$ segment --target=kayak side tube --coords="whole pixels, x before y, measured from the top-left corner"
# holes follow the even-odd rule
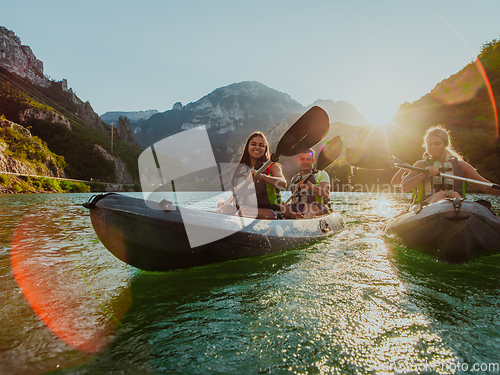
[[[455,263],[464,263],[481,256],[495,254],[500,252],[500,217],[488,207],[473,201],[463,200],[451,200],[447,199],[423,207],[419,210],[410,211],[394,219],[387,225],[385,233],[387,237],[397,239],[404,245],[412,249],[428,254],[446,262]]]
[[[153,271],[164,271],[201,265],[228,260],[280,252],[319,241],[342,231],[345,226],[345,221],[339,213],[334,212],[317,218],[297,220],[260,220],[180,207],[170,204],[159,204],[119,194],[108,194],[98,196],[84,206],[90,209],[91,222],[99,238],[105,247],[119,259],[142,270]]]

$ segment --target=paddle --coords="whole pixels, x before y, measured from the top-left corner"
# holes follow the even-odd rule
[[[316,162],[316,167],[310,172],[304,176],[301,180],[305,181],[312,175],[318,172],[318,171],[326,169],[330,165],[339,157],[341,153],[343,148],[343,144],[342,140],[340,136],[336,136],[325,143],[320,152],[318,158]],[[293,198],[299,194],[301,188],[299,188],[289,197],[285,203],[285,205],[289,203]]]
[[[317,106],[313,106],[306,112],[287,130],[278,143],[276,148],[276,152],[272,154],[270,159],[267,161],[255,172],[254,177],[255,178],[268,168],[272,162],[277,162],[280,156],[293,156],[315,145],[323,139],[329,129],[329,119],[327,113],[321,108]],[[232,203],[236,197],[236,191],[231,198],[225,204]],[[249,180],[244,186],[251,182]],[[244,187],[242,185],[240,189]]]
[[[316,163],[316,170],[323,170],[330,166],[333,162],[337,160],[341,153],[343,148],[343,144],[342,140],[340,136],[336,136],[325,143],[321,150]]]
[[[410,164],[403,162],[391,155],[385,155],[359,148],[346,148],[346,159],[349,164],[360,169],[369,169],[382,170],[392,168],[401,168],[424,173],[428,173],[427,169],[420,168],[412,166]],[[448,174],[439,172],[438,176],[485,186],[496,189],[500,189],[500,185]]]
[[[276,148],[276,152],[272,154],[270,159],[259,168],[255,173],[255,177],[262,173],[272,162],[277,162],[280,156],[292,156],[298,154],[303,151],[314,146],[323,139],[329,129],[329,119],[327,113],[321,108],[317,106],[313,106],[305,113],[287,130],[278,143]]]

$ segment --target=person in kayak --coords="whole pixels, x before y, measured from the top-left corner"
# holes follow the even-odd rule
[[[452,145],[449,131],[442,124],[428,129],[424,137],[424,147],[427,149],[423,156],[423,160],[417,161],[414,165],[415,167],[427,169],[429,173],[423,173],[415,171],[411,171],[403,177],[400,184],[400,188],[402,192],[407,192],[414,191],[413,203],[433,203],[446,198],[460,198],[465,197],[465,183],[457,180],[437,176],[439,172],[460,176],[489,183],[491,183],[480,175],[473,166],[463,160],[461,156],[455,151]],[[488,194],[500,195],[500,190],[478,185],[479,189]]]
[[[282,211],[286,217],[293,218],[311,218],[322,214],[328,212],[328,207],[330,191],[330,180],[327,172],[314,169],[315,157],[315,152],[311,148],[299,154],[298,162],[302,170],[292,178],[290,184],[290,189],[292,194],[291,205],[282,205]]]
[[[219,208],[217,212],[229,214],[237,214],[241,216],[254,217],[260,219],[276,219],[281,217],[280,205],[281,203],[281,197],[280,190],[286,189],[287,183],[282,172],[280,164],[274,162],[264,171],[259,176],[254,177],[255,172],[259,168],[270,158],[269,143],[265,135],[261,131],[256,131],[251,134],[246,142],[238,165],[233,175],[231,183],[234,188],[238,187],[246,179],[254,182],[255,194],[246,195],[238,194],[238,204],[235,206],[226,203]]]

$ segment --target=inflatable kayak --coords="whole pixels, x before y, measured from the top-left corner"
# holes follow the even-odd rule
[[[391,238],[398,239],[406,246],[438,258],[443,261],[453,263],[464,263],[481,256],[494,254],[500,252],[500,217],[490,209],[490,203],[486,201],[474,201],[459,199],[446,199],[435,203],[418,207],[393,219],[386,227],[385,235]]]
[[[333,212],[311,219],[289,220],[261,220],[228,215],[176,206],[167,201],[157,203],[119,194],[112,193],[93,196],[84,206],[89,209],[92,224],[99,238],[105,247],[119,259],[137,268],[148,271],[165,271],[248,257],[280,252],[319,241],[342,231],[345,226],[345,221],[339,213]]]

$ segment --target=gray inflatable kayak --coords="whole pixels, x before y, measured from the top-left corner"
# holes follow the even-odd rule
[[[93,196],[84,206],[89,209],[92,225],[103,245],[119,259],[142,270],[153,271],[164,271],[203,265],[228,260],[280,252],[319,241],[342,231],[346,224],[340,213],[334,212],[312,219],[290,220],[261,220],[221,214],[176,206],[165,200],[159,203],[149,202],[124,195],[111,193]]]
[[[494,254],[500,252],[500,217],[490,209],[489,201],[474,201],[458,199],[446,199],[405,213],[392,220],[386,227],[385,235],[391,238],[398,239],[401,243],[410,248],[428,254],[446,262],[455,263],[464,263],[481,256]]]

